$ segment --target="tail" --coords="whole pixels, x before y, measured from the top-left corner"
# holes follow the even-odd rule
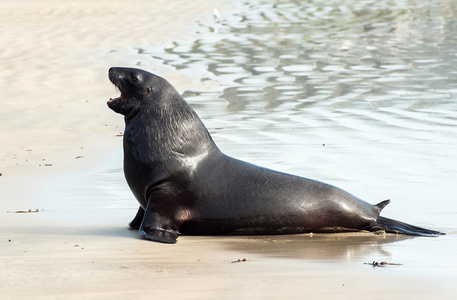
[[[441,235],[445,235],[446,234],[438,231],[431,230],[412,225],[395,220],[379,216],[380,211],[390,202],[390,200],[386,200],[374,206],[375,210],[378,214],[377,222],[368,229],[371,231],[384,231],[388,233],[402,234],[416,236],[427,236],[429,237]]]

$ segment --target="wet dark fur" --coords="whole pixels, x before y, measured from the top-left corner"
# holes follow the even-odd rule
[[[202,122],[194,111],[165,79],[142,70],[129,68],[110,68],[108,77],[121,92],[121,97],[108,101],[108,107],[125,116],[124,151],[124,170],[127,181],[140,206],[137,214],[130,226],[137,229],[145,239],[167,243],[175,243],[179,233],[196,235],[277,234],[315,232],[331,232],[365,230],[425,236],[434,236],[442,233],[392,220],[379,216],[381,209],[391,201],[384,201],[376,205],[372,205],[338,188],[318,181],[278,172],[250,164],[227,156],[218,149]]]

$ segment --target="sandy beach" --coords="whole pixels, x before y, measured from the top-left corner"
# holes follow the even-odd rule
[[[175,41],[196,40],[198,24],[213,24],[213,7],[230,16],[237,8],[220,1],[138,1],[131,3],[110,0],[90,1],[19,0],[2,2],[0,6],[1,45],[0,50],[0,120],[0,276],[1,299],[149,299],[156,296],[171,299],[435,299],[456,299],[457,264],[454,257],[457,245],[454,201],[439,205],[439,197],[448,199],[453,188],[445,178],[429,195],[437,204],[436,212],[448,211],[447,215],[436,213],[419,225],[445,231],[448,235],[437,238],[415,238],[391,235],[374,235],[370,233],[235,237],[204,237],[180,236],[177,245],[166,245],[144,241],[126,226],[138,209],[122,175],[122,146],[123,118],[107,108],[106,101],[118,93],[106,76],[110,66],[139,66],[167,78],[179,91],[221,89],[229,84],[214,79],[203,81],[189,70],[178,72],[167,64],[149,64],[138,60],[138,54],[145,45],[165,48]],[[235,154],[251,147],[248,143],[240,148],[224,135],[215,139]],[[415,188],[411,185],[392,187],[392,192],[400,198]],[[391,217],[402,218],[402,211],[411,201],[390,208]],[[430,212],[425,207],[408,220],[417,223]],[[373,261],[395,263],[380,267],[369,266]],[[359,182],[340,180],[348,187],[360,186]],[[386,188],[381,183],[370,191],[374,194]],[[210,121],[210,131],[219,127],[218,121]],[[214,113],[214,111],[198,111],[203,117]],[[341,162],[341,169],[351,164]],[[271,151],[263,160],[274,156]],[[362,187],[358,192],[368,194]]]

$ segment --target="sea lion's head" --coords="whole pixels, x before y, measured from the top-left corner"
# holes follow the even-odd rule
[[[145,105],[151,105],[154,99],[161,99],[166,95],[161,95],[168,90],[168,86],[174,90],[171,86],[165,79],[143,70],[134,68],[126,68],[114,67],[109,69],[109,80],[120,90],[121,94],[119,97],[110,99],[107,104],[112,110],[125,116]]]
[[[207,153],[210,149],[217,149],[202,121],[191,107],[168,81],[161,77],[140,69],[114,67],[109,69],[109,79],[120,91],[121,95],[116,98],[111,98],[107,104],[114,111],[125,116],[125,123],[129,125],[124,134],[124,141],[131,146],[141,140],[151,148],[149,152],[140,147],[140,152],[170,157],[172,152],[177,156],[187,155],[200,157],[203,152]],[[126,135],[132,137],[132,133],[139,140],[126,139]]]

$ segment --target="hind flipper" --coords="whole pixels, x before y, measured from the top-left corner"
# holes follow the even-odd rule
[[[427,236],[431,237],[432,236],[445,235],[445,233],[433,230],[423,228],[405,223],[391,219],[379,216],[377,220],[377,223],[369,228],[370,231],[384,231],[388,233],[402,234],[416,236]]]

